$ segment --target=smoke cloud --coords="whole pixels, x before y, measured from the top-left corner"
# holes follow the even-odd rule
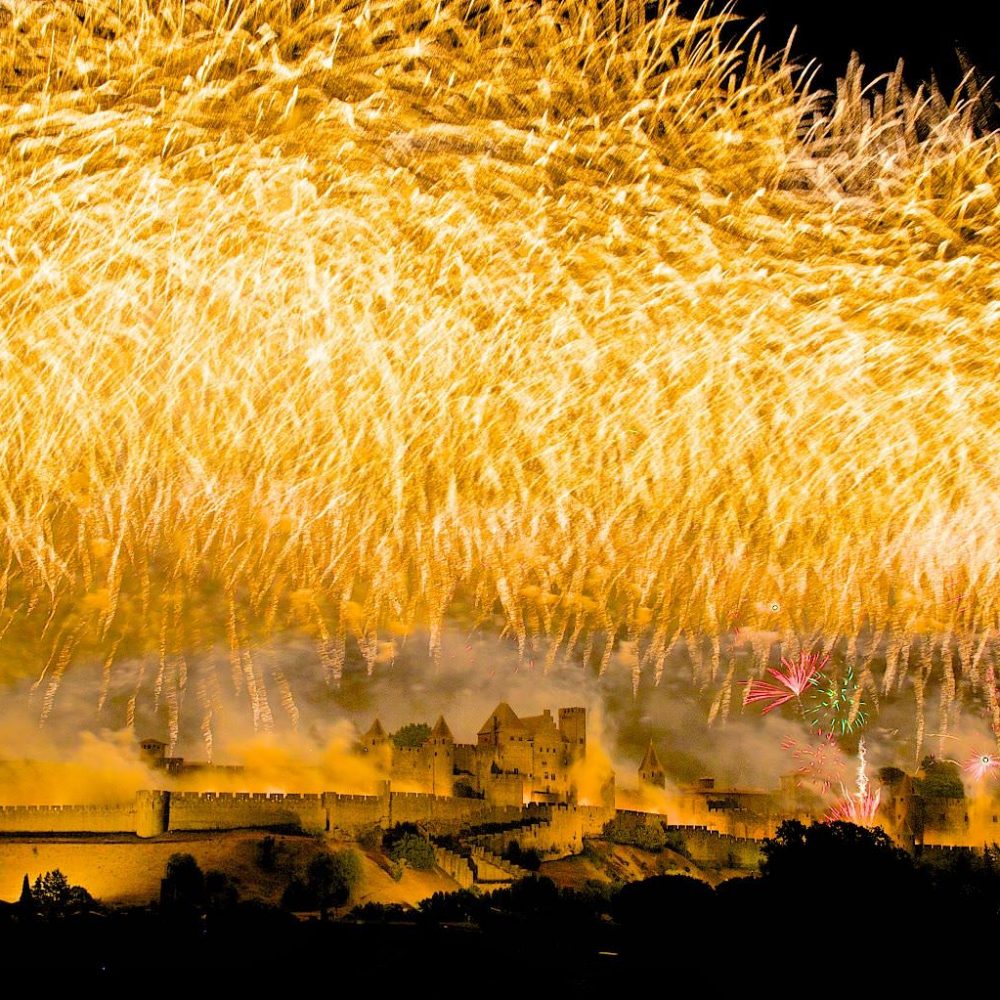
[[[662,793],[637,787],[637,766],[651,738],[668,775],[668,791],[707,775],[726,786],[775,788],[781,775],[804,767],[794,750],[816,740],[810,726],[789,707],[763,717],[757,706],[742,706],[744,683],[761,673],[759,657],[777,666],[780,634],[766,627],[769,604],[761,605],[756,623],[740,627],[744,653],[734,662],[725,646],[715,685],[697,679],[710,648],[678,642],[666,658],[658,684],[645,674],[635,684],[634,663],[640,652],[626,640],[616,642],[604,674],[597,668],[604,638],[593,638],[589,660],[584,639],[568,655],[551,656],[545,642],[528,642],[525,649],[493,630],[450,627],[440,632],[440,655],[431,657],[429,635],[418,631],[383,643],[371,674],[362,647],[349,641],[340,684],[329,684],[312,640],[288,635],[246,651],[251,667],[234,671],[230,650],[222,648],[169,663],[121,660],[108,678],[97,664],[82,664],[68,671],[42,725],[40,691],[23,679],[0,692],[0,793],[4,802],[119,802],[140,787],[165,786],[166,775],[146,769],[135,752],[137,738],[156,737],[172,744],[169,753],[191,760],[243,765],[242,773],[193,772],[171,783],[169,787],[226,790],[371,793],[378,776],[374,763],[353,753],[356,738],[377,716],[390,733],[408,722],[431,722],[443,714],[459,742],[474,742],[478,728],[500,700],[523,716],[574,704],[588,708],[590,756],[578,776],[582,797],[596,801],[611,769],[615,770],[620,802],[662,809]],[[912,769],[926,752],[962,762],[972,752],[991,752],[995,744],[983,705],[943,702],[940,689],[928,685],[923,712],[927,720],[919,748],[910,680],[875,703],[869,693],[871,721],[865,731],[872,771],[888,763]],[[856,751],[856,735],[839,741],[848,762]],[[878,656],[874,641],[858,655]],[[720,706],[728,683],[728,706]]]

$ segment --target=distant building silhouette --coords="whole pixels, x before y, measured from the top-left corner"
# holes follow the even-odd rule
[[[641,783],[660,788],[665,788],[666,778],[665,772],[656,753],[652,739],[650,739],[646,752],[639,767],[639,778]]]

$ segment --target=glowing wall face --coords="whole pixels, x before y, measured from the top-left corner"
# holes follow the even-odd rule
[[[496,609],[540,674],[566,652],[658,680],[679,635],[690,636],[697,683],[714,688],[713,719],[740,703],[738,683],[761,674],[770,643],[846,637],[849,661],[862,629],[882,637],[887,663],[858,662],[857,689],[883,696],[911,678],[919,712],[928,685],[940,685],[948,708],[959,677],[993,714],[998,547],[996,375],[997,141],[973,139],[964,110],[924,141],[892,95],[875,117],[856,94],[816,121],[786,66],[746,65],[719,48],[715,21],[613,19],[593,2],[501,4],[470,15],[463,4],[377,2],[359,10],[320,0],[289,21],[286,3],[185,7],[182,3],[90,3],[84,23],[58,5],[21,8],[0,31],[5,49],[0,206],[0,660],[6,681],[36,674],[39,717],[48,717],[66,671],[99,662],[94,708],[104,705],[120,662],[135,669],[116,724],[132,723],[139,695],[166,706],[168,740],[177,740],[184,700],[197,702],[200,732],[210,753],[224,689],[236,691],[257,730],[298,722],[299,705],[282,664],[255,655],[268,639],[308,640],[311,663],[335,684],[354,645],[373,672],[388,667],[408,633],[427,625],[434,659],[445,620],[472,623]],[[932,637],[956,637],[959,668],[933,659]],[[727,657],[735,628],[744,659]]]

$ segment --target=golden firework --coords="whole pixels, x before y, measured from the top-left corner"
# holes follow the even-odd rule
[[[787,59],[766,57],[755,38],[723,44],[724,15],[683,19],[669,2],[647,21],[640,3],[423,0],[2,2],[0,24],[0,597],[4,674],[39,673],[47,713],[64,671],[85,660],[145,655],[175,723],[190,650],[227,639],[235,687],[248,691],[260,726],[271,720],[255,644],[286,629],[311,635],[330,680],[337,680],[351,638],[374,669],[416,622],[430,626],[432,654],[457,600],[474,617],[499,607],[522,644],[534,633],[566,645],[597,634],[606,668],[616,632],[637,643],[634,671],[658,674],[677,635],[720,632],[725,612],[748,592],[779,609],[756,624],[792,636],[854,637],[865,623],[889,635],[894,658],[926,621],[958,637],[963,666],[977,685],[994,668],[981,643],[997,612],[1000,503],[997,472],[1000,291],[997,137],[973,131],[975,102],[905,94],[897,76],[863,96],[856,65],[829,106],[808,91]],[[947,600],[944,580],[960,580],[964,601]],[[198,694],[209,706],[214,683],[200,679]],[[715,677],[719,643],[701,667]]]

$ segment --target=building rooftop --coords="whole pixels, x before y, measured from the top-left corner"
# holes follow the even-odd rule
[[[639,768],[640,772],[654,773],[655,772],[663,773],[664,770],[656,752],[651,738]]]
[[[562,737],[549,710],[545,710],[541,715],[529,717],[525,717],[520,720],[528,731],[534,735],[544,734],[548,730],[548,734],[558,738]]]
[[[377,717],[364,735],[363,739],[387,739],[388,736],[379,719]]]
[[[523,722],[506,702],[500,702],[488,718],[479,731],[479,735],[491,735],[498,729],[502,728],[519,732],[526,732],[527,730]]]
[[[444,719],[443,715],[440,714],[430,734],[430,738],[455,740],[447,724]]]

